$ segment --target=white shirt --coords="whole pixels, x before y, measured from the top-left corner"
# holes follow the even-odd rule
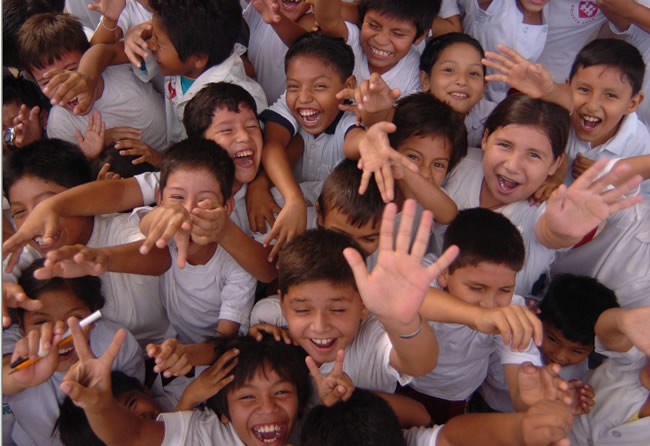
[[[596,396],[594,405],[589,413],[575,418],[572,431],[570,436],[571,444],[582,445],[607,446],[611,445],[640,446],[647,446],[650,435],[650,416],[631,422],[626,421],[638,412],[647,399],[649,392],[640,382],[640,372],[647,363],[648,357],[635,347],[624,353],[609,351],[605,350],[603,345],[596,338],[596,350],[610,358],[595,370],[589,383],[593,388]]]
[[[430,428],[426,427],[414,427],[407,430],[403,430],[403,435],[406,441],[407,446],[436,446],[438,436],[444,425],[436,425]]]
[[[218,416],[208,408],[202,411],[197,410],[167,413],[163,413],[159,415],[158,420],[164,422],[165,428],[165,435],[161,446],[244,446],[244,444],[237,435],[232,426],[232,423],[222,424]]]
[[[186,134],[182,121],[185,106],[199,91],[209,83],[224,82],[229,82],[240,86],[249,92],[256,102],[258,112],[267,108],[266,95],[259,84],[246,76],[244,66],[239,55],[235,51],[220,64],[210,67],[197,78],[184,94],[181,85],[181,76],[166,76],[165,81],[165,110],[167,122],[167,140],[169,144],[177,142],[185,138]]]
[[[52,437],[54,426],[59,414],[59,406],[65,398],[59,387],[62,382],[66,372],[55,372],[49,380],[35,387],[29,388],[13,396],[3,396],[4,400],[8,403],[15,416],[15,422],[12,433],[13,440],[19,445],[61,445],[58,432]],[[112,365],[111,370],[118,370],[143,382],[144,378],[144,366],[143,353],[134,337],[128,331],[126,338],[115,360]],[[102,319],[97,322],[90,334],[90,346],[93,353],[98,357],[105,352],[120,326],[107,320]],[[16,342],[21,336],[16,326],[3,331],[3,355],[12,353]]]
[[[166,128],[162,97],[153,89],[152,85],[138,80],[127,65],[110,66],[101,74],[104,84],[101,97],[94,102],[91,112],[99,111],[107,129],[123,126],[133,127],[142,130],[142,140],[157,151],[166,149],[165,128]],[[75,130],[85,134],[90,114],[82,116],[76,115],[62,107],[53,106],[48,117],[47,133],[49,138],[59,138],[77,144]]]
[[[481,147],[481,143],[484,133],[484,126],[487,119],[497,105],[498,104],[483,97],[475,106],[470,109],[465,118],[465,123],[468,135],[468,147]]]

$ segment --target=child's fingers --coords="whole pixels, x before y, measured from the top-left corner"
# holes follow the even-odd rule
[[[311,356],[307,356],[305,359],[306,364],[310,373],[310,374],[316,383],[317,384],[321,382],[324,378],[324,377],[320,371],[320,370]]]
[[[227,375],[233,370],[237,363],[237,359],[236,358],[239,353],[239,349],[234,348],[227,351],[219,357],[217,361],[205,371],[207,372],[216,374],[217,379],[221,379]]]
[[[440,256],[436,262],[431,265],[427,267],[428,272],[431,279],[432,280],[438,277],[442,271],[448,268],[449,265],[455,260],[459,253],[459,249],[456,245],[452,245]]]
[[[334,366],[331,373],[330,372],[330,376],[337,377],[341,375],[343,375],[344,371],[343,372],[345,353],[343,349],[337,351],[337,353]]]
[[[414,241],[411,247],[411,255],[419,259],[423,258],[428,248],[428,244],[433,224],[433,220],[434,216],[432,212],[426,209],[421,216]]]
[[[177,256],[177,264],[179,268],[183,269],[186,265],[187,259],[189,253],[190,231],[182,231],[184,232],[179,232],[174,236],[174,240],[178,251]]]
[[[85,361],[94,358],[94,356],[91,350],[87,341],[87,337],[81,328],[78,320],[74,317],[70,317],[67,322],[72,335],[75,350],[80,361]]]

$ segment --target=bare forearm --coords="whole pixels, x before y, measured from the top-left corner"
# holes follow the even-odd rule
[[[228,232],[228,236],[224,237],[220,244],[235,260],[238,264],[254,277],[261,282],[267,283],[273,280],[277,277],[277,271],[273,264],[268,262],[267,260],[271,247],[265,248],[260,244],[247,235],[231,221],[227,223],[230,227]]]
[[[433,20],[432,31],[434,36],[438,36],[449,33],[454,32],[463,32],[462,25],[459,14],[445,18],[437,17]]]
[[[445,424],[438,437],[438,446],[460,446],[470,444],[477,446],[492,446],[496,445],[505,446],[521,446],[524,442],[521,425],[524,415],[520,413],[512,414],[467,414],[453,418]]]
[[[423,320],[418,317],[413,323],[407,324],[395,324],[391,322],[380,319],[385,328],[393,347],[391,354],[391,364],[398,372],[414,376],[420,376],[428,373],[435,367],[438,357],[438,344],[434,333],[430,326]],[[411,336],[417,332],[417,335]]]
[[[644,180],[650,179],[650,155],[645,155],[641,156],[622,159],[617,161],[616,165],[623,164],[628,165],[632,174],[637,175],[637,174],[642,176]]]
[[[134,446],[150,446],[162,444],[165,432],[165,428],[163,423],[138,417],[111,397],[110,400],[97,410],[85,409],[86,416],[93,431],[107,446],[120,446],[128,444]]]
[[[613,351],[624,352],[629,350],[633,345],[621,328],[623,323],[623,319],[624,315],[627,310],[622,308],[612,308],[602,313],[598,319],[595,328],[596,335],[603,345],[608,349]]]
[[[454,201],[438,186],[431,183],[418,174],[407,172],[404,179],[398,180],[398,184],[402,183],[405,187],[399,189],[410,191],[412,197],[426,209],[430,210],[433,213],[434,219],[437,223],[448,224],[457,216],[458,209]]]
[[[144,205],[143,198],[139,185],[134,178],[127,179],[95,181],[69,189],[48,199],[48,203],[57,211],[60,216],[91,216],[123,211]]]
[[[291,139],[290,132],[277,124],[269,123],[265,132],[265,137],[268,142],[264,147],[262,154],[262,160],[265,172],[286,200],[302,198],[302,194],[298,185],[294,178],[287,154],[286,149]]]
[[[322,32],[327,35],[334,37],[339,37],[347,40],[348,34],[346,25],[341,12],[342,4],[341,0],[314,0],[314,14],[317,22]]]
[[[118,27],[117,21],[112,20],[104,16],[101,20],[100,24],[93,34],[90,42],[92,46],[93,45],[104,43],[113,43],[117,42],[122,38],[123,34],[122,29]]]
[[[272,27],[278,36],[287,47],[291,47],[295,41],[307,33],[307,31],[301,26],[294,22],[290,20],[283,14],[279,14],[280,16],[280,21],[277,23],[272,23]]]
[[[420,309],[420,314],[424,320],[446,323],[454,323],[466,325],[475,328],[475,314],[478,308],[452,296],[445,291],[435,288],[430,288],[427,292],[426,296]]]
[[[169,251],[166,247],[162,249],[154,247],[145,255],[140,254],[139,249],[142,243],[141,241],[137,241],[128,244],[110,247],[101,248],[108,256],[107,271],[132,274],[157,276],[162,274],[169,269],[171,262]]]

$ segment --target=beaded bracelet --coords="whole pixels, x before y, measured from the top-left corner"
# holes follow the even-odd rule
[[[108,28],[105,24],[102,16],[102,20],[100,22],[103,28],[110,32],[114,32],[118,29],[118,25],[116,23],[115,27],[111,28]]]
[[[409,334],[403,334],[405,335],[400,334],[399,337],[402,339],[411,339],[417,336],[421,331],[423,326],[423,322],[422,318],[420,314],[418,314],[418,315],[420,322],[418,328],[413,332]]]

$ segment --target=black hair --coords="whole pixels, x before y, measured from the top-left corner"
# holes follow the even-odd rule
[[[632,88],[632,95],[636,95],[642,88],[646,67],[642,55],[636,47],[620,39],[609,38],[607,39],[597,39],[590,42],[579,51],[572,65],[569,77],[571,80],[579,68],[586,68],[597,65],[603,65],[618,68],[622,73],[621,77],[629,82]]]
[[[309,230],[292,240],[281,250],[278,260],[278,287],[283,296],[287,293],[290,287],[310,282],[321,281],[327,281],[337,286],[350,286],[356,289],[356,285],[352,271],[343,255],[343,250],[348,247],[354,248],[365,258],[363,251],[353,240],[346,235],[336,231],[319,228]]]
[[[419,69],[429,75],[433,66],[437,61],[443,51],[448,47],[455,44],[466,44],[474,48],[480,55],[481,59],[484,58],[485,52],[479,41],[465,33],[455,32],[451,32],[443,35],[432,37],[427,40],[425,48],[420,58],[420,64]],[[486,67],[483,65],[483,76],[486,72]]]
[[[310,32],[299,38],[294,43],[288,50],[285,56],[285,74],[291,60],[295,57],[300,56],[304,56],[318,58],[327,66],[331,68],[339,74],[342,81],[346,80],[353,74],[355,61],[353,52],[349,45],[342,39],[327,36],[320,32]]]
[[[21,68],[18,52],[18,46],[17,42],[19,30],[25,21],[33,15],[45,12],[62,12],[64,7],[64,0],[4,0],[2,3],[2,42],[3,66]]]
[[[357,168],[357,161],[346,159],[337,165],[324,181],[318,200],[319,208],[324,220],[329,210],[336,210],[345,215],[349,224],[356,227],[361,227],[369,223],[376,226],[380,223],[384,207],[384,203],[382,199],[374,177],[370,179],[366,192],[362,196],[358,192],[361,182],[362,171]]]
[[[93,177],[96,177],[105,163],[110,164],[110,171],[114,173],[119,174],[121,178],[129,178],[147,172],[156,172],[160,170],[147,162],[133,165],[132,161],[139,158],[139,155],[120,155],[120,149],[115,149],[115,143],[111,143],[100,153],[98,157],[91,161],[91,173]]]
[[[488,135],[501,127],[514,124],[519,125],[535,126],[539,128],[548,136],[553,155],[555,159],[564,154],[569,135],[570,119],[569,112],[561,106],[538,99],[532,98],[522,93],[515,93],[508,96],[496,106],[487,119],[485,125],[485,130]]]
[[[595,326],[598,319],[605,310],[619,306],[616,295],[613,291],[595,279],[590,277],[567,274],[560,274],[553,278],[539,307],[540,311],[539,317],[544,322],[558,329],[566,339],[586,345],[594,345]]]
[[[271,335],[264,335],[262,340],[258,341],[253,337],[249,336],[232,338],[218,338],[214,341],[217,357],[234,348],[238,349],[237,364],[231,373],[234,375],[234,379],[219,392],[207,400],[207,406],[220,415],[230,416],[227,400],[227,395],[243,386],[250,381],[259,373],[267,373],[272,370],[282,379],[295,385],[297,394],[299,414],[306,406],[311,394],[311,381],[305,362],[306,354],[302,348],[276,341]]]
[[[516,272],[522,269],[525,257],[525,248],[521,234],[509,219],[501,214],[482,208],[472,208],[459,211],[456,217],[448,227],[444,235],[443,250],[453,245],[459,246],[460,252],[456,259],[449,266],[450,274],[456,269],[468,266],[475,266],[482,262],[488,262],[496,264],[505,265]]]
[[[395,132],[389,135],[391,146],[396,149],[406,139],[413,136],[422,136],[433,135],[445,137],[451,144],[448,173],[454,168],[467,153],[467,132],[463,116],[454,111],[446,104],[427,93],[422,92],[410,95],[400,99],[397,103],[393,122],[397,128]]]
[[[21,78],[16,78],[10,75],[3,76],[2,93],[2,101],[3,105],[13,103],[20,105],[24,104],[30,109],[38,105],[43,110],[49,110],[51,106],[50,102],[42,93],[37,84],[29,80]]]
[[[416,30],[415,39],[423,35],[427,29],[429,29],[434,19],[438,15],[441,5],[441,0],[360,0],[358,3],[360,22],[363,22],[366,14],[369,10],[375,10],[382,15],[386,15],[410,22],[415,26]]]
[[[43,267],[45,259],[41,258],[36,260],[30,265],[22,271],[18,283],[23,289],[26,296],[31,299],[38,299],[42,293],[50,291],[69,291],[74,295],[92,312],[101,309],[106,302],[101,290],[101,281],[98,277],[92,276],[84,276],[76,278],[68,278],[54,277],[49,279],[41,280],[34,278],[34,272],[38,269]],[[25,310],[21,308],[11,308],[10,312],[12,319],[22,325],[22,321]]]
[[[71,188],[92,181],[90,165],[79,147],[71,143],[58,139],[42,139],[15,151],[3,167],[3,189],[7,195],[15,182],[26,176],[32,176],[47,181],[55,183],[66,188]]]
[[[186,139],[172,145],[163,153],[159,186],[160,191],[163,191],[167,184],[169,176],[179,168],[206,169],[212,174],[219,184],[224,202],[231,197],[234,178],[235,167],[233,162],[226,150],[213,141],[200,138]]]
[[[160,19],[161,24],[177,52],[180,60],[184,61],[192,55],[206,55],[208,59],[206,68],[218,65],[228,58],[232,52],[241,29],[243,20],[241,7],[238,0],[150,0],[151,7],[154,11],[154,18]]]
[[[351,445],[376,446],[406,446],[406,442],[401,431],[397,417],[387,402],[374,393],[367,390],[356,388],[350,398],[346,401],[339,402],[330,407],[322,405],[312,408],[308,414],[302,426],[300,445],[305,446],[328,446]]]
[[[63,402],[59,407],[59,416],[54,427],[53,435],[58,430],[60,439],[63,445],[68,446],[103,446],[106,444],[100,440],[94,432],[90,425],[84,410],[73,402],[70,397],[66,396]]]
[[[120,371],[111,371],[111,380],[112,394],[114,398],[118,398],[121,395],[127,392],[132,391],[146,392],[145,386],[139,380]]]
[[[232,112],[238,113],[243,109],[249,109],[257,116],[257,110],[255,101],[250,93],[240,86],[229,82],[218,82],[208,84],[199,91],[188,103],[184,110],[183,121],[187,134],[189,138],[203,138],[206,130],[210,127],[214,115],[220,108],[224,108]]]

